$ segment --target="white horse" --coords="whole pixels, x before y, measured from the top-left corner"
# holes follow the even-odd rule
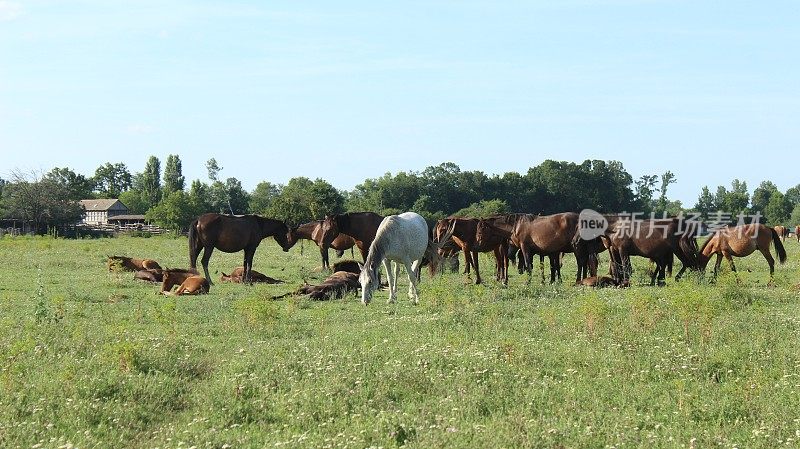
[[[410,283],[408,295],[414,305],[418,303],[417,282],[421,263],[429,244],[429,232],[427,222],[418,214],[411,211],[397,215],[391,215],[384,218],[378,228],[376,236],[371,245],[359,278],[362,289],[362,302],[366,305],[370,302],[373,292],[380,284],[379,267],[382,262],[387,272],[390,291],[388,303],[393,303],[396,297],[397,289],[397,280],[400,270],[400,262],[405,266]]]

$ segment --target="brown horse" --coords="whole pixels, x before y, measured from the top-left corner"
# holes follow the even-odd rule
[[[772,227],[781,239],[783,241],[785,241],[785,239],[788,235],[788,228],[785,228],[787,227],[780,225],[779,225]]]
[[[179,285],[185,281],[188,277],[199,275],[198,271],[195,269],[164,269],[162,272],[162,283],[160,293],[169,292],[175,285]]]
[[[323,269],[330,269],[328,248],[332,248],[337,251],[337,254],[340,258],[344,251],[353,247],[356,243],[354,239],[348,235],[340,233],[336,235],[331,232],[326,228],[331,225],[324,220],[317,220],[297,226],[291,230],[291,236],[289,242],[290,247],[296,244],[297,241],[301,239],[311,240],[319,247],[322,260],[322,265]]]
[[[536,216],[528,215],[519,217],[511,232],[511,243],[520,248],[525,262],[525,266],[529,273],[532,271],[532,255],[537,254],[550,257],[551,265],[551,283],[555,282],[556,278],[561,279],[560,270],[560,261],[561,253],[570,253],[574,251],[573,244],[573,239],[577,231],[578,221],[578,214],[570,212],[543,216]],[[579,263],[579,277],[582,270]]]
[[[151,269],[139,270],[134,273],[134,279],[137,279],[155,283],[163,282],[163,274],[161,268],[158,269]]]
[[[305,284],[296,291],[273,297],[272,300],[294,295],[308,295],[310,299],[321,300],[333,299],[343,297],[349,292],[358,290],[360,286],[359,278],[359,274],[347,271],[336,271],[329,276],[319,285],[313,285]]]
[[[751,254],[757,249],[761,252],[769,264],[771,281],[773,275],[775,262],[769,250],[770,242],[774,243],[780,264],[785,263],[787,256],[779,235],[774,229],[762,224],[747,224],[728,228],[718,231],[707,240],[700,249],[698,260],[701,271],[705,269],[712,255],[717,255],[714,271],[715,276],[720,266],[723,255],[728,260],[732,271],[737,272],[732,257],[745,257]]]
[[[509,250],[511,231],[506,227],[495,225],[491,219],[482,219],[478,221],[475,240],[478,247],[493,249],[496,261],[496,275],[498,280],[504,284],[508,284]]]
[[[198,275],[190,275],[184,278],[177,290],[173,293],[168,290],[162,290],[162,294],[167,295],[181,296],[182,295],[192,295],[207,294],[211,288],[208,280]],[[171,277],[177,276],[173,273],[170,273],[168,270],[164,272],[164,283]],[[174,283],[174,279],[170,281]]]
[[[336,272],[343,271],[358,274],[360,274],[363,265],[354,260],[343,260],[345,261],[340,261],[334,264],[331,271]]]
[[[243,267],[236,267],[229,276],[223,272],[220,278],[220,282],[242,283],[243,279],[244,269]],[[283,281],[272,278],[254,270],[251,270],[251,282],[255,283],[278,284],[283,283]]]
[[[675,278],[680,279],[686,269],[697,269],[697,247],[692,228],[687,227],[686,223],[676,218],[667,218],[636,221],[621,219],[611,221],[603,238],[606,242],[611,259],[611,268],[619,270],[614,273],[616,278],[622,282],[629,281],[631,269],[630,256],[634,255],[649,258],[656,264],[656,268],[651,275],[651,285],[664,283],[666,270],[672,263],[673,254],[684,264]]]
[[[289,250],[290,229],[285,223],[277,220],[254,215],[233,216],[214,213],[207,213],[202,215],[190,225],[188,238],[189,242],[189,260],[191,268],[196,268],[196,263],[200,250],[203,249],[202,263],[206,279],[210,279],[208,268],[208,263],[214,248],[231,253],[244,250],[244,283],[250,283],[253,257],[258,246],[264,238],[272,236],[285,252]]]
[[[371,212],[349,212],[349,213],[327,216],[324,221],[323,233],[327,235],[321,237],[325,240],[329,239],[331,235],[335,236],[339,234],[344,234],[353,238],[362,255],[363,260],[366,260],[370,245],[375,238],[376,233],[379,226],[384,217],[378,214]]]
[[[797,225],[795,228],[795,235],[799,243],[800,243],[800,225]]]
[[[585,286],[597,288],[612,287],[628,287],[629,283],[626,281],[621,282],[617,279],[612,276],[606,275],[602,276],[594,276],[585,278],[575,284],[577,286]]]
[[[117,268],[129,271],[137,271],[149,269],[161,269],[160,265],[155,261],[151,259],[140,259],[123,256],[108,256],[107,264],[109,272],[116,268]]]

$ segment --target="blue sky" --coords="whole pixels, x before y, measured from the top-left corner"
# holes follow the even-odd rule
[[[0,0],[0,177],[11,171],[68,166],[89,176],[103,162],[125,162],[133,172],[142,170],[149,155],[180,154],[187,179],[206,178],[204,162],[214,156],[224,168],[221,177],[237,176],[249,190],[262,180],[283,184],[293,176],[321,177],[346,190],[369,177],[451,161],[466,170],[481,170],[489,174],[526,170],[546,159],[581,161],[588,159],[620,160],[634,177],[672,170],[678,178],[669,195],[693,206],[702,185],[728,184],[735,177],[746,180],[751,190],[762,180],[773,180],[782,191],[800,182],[796,168],[800,139],[800,4],[796,2],[622,0],[361,2],[132,1]]]

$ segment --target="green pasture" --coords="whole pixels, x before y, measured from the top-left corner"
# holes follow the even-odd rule
[[[86,240],[9,237],[0,239],[0,448],[16,448],[363,447],[797,447],[800,443],[800,291],[800,244],[786,240],[789,262],[777,267],[774,285],[768,285],[767,264],[759,253],[737,261],[738,282],[726,267],[715,281],[692,276],[661,288],[647,286],[646,261],[636,260],[633,288],[596,290],[573,287],[575,259],[565,257],[564,284],[545,285],[512,272],[508,288],[494,282],[492,259],[484,255],[481,261],[486,284],[476,286],[461,274],[422,277],[419,306],[411,306],[405,295],[407,280],[401,278],[399,302],[386,305],[387,291],[377,292],[374,302],[365,308],[355,295],[323,303],[300,298],[269,299],[324,278],[316,246],[282,252],[271,238],[261,243],[253,268],[287,284],[248,286],[216,283],[208,296],[168,297],[157,295],[158,286],[133,280],[132,274],[106,271],[107,254],[154,258],[164,267],[187,267],[187,239],[163,237]],[[215,277],[241,264],[242,254],[214,253],[210,263]]]

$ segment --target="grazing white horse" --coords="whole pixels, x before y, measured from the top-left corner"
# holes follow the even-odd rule
[[[370,302],[373,292],[380,284],[379,267],[382,262],[387,272],[390,291],[388,303],[393,303],[396,297],[397,289],[397,280],[400,270],[400,262],[405,266],[410,283],[408,295],[414,305],[418,303],[418,296],[416,286],[421,263],[429,244],[429,233],[426,221],[418,214],[411,211],[397,215],[391,215],[384,218],[377,229],[376,236],[371,245],[359,278],[362,289],[362,302],[366,305]]]

